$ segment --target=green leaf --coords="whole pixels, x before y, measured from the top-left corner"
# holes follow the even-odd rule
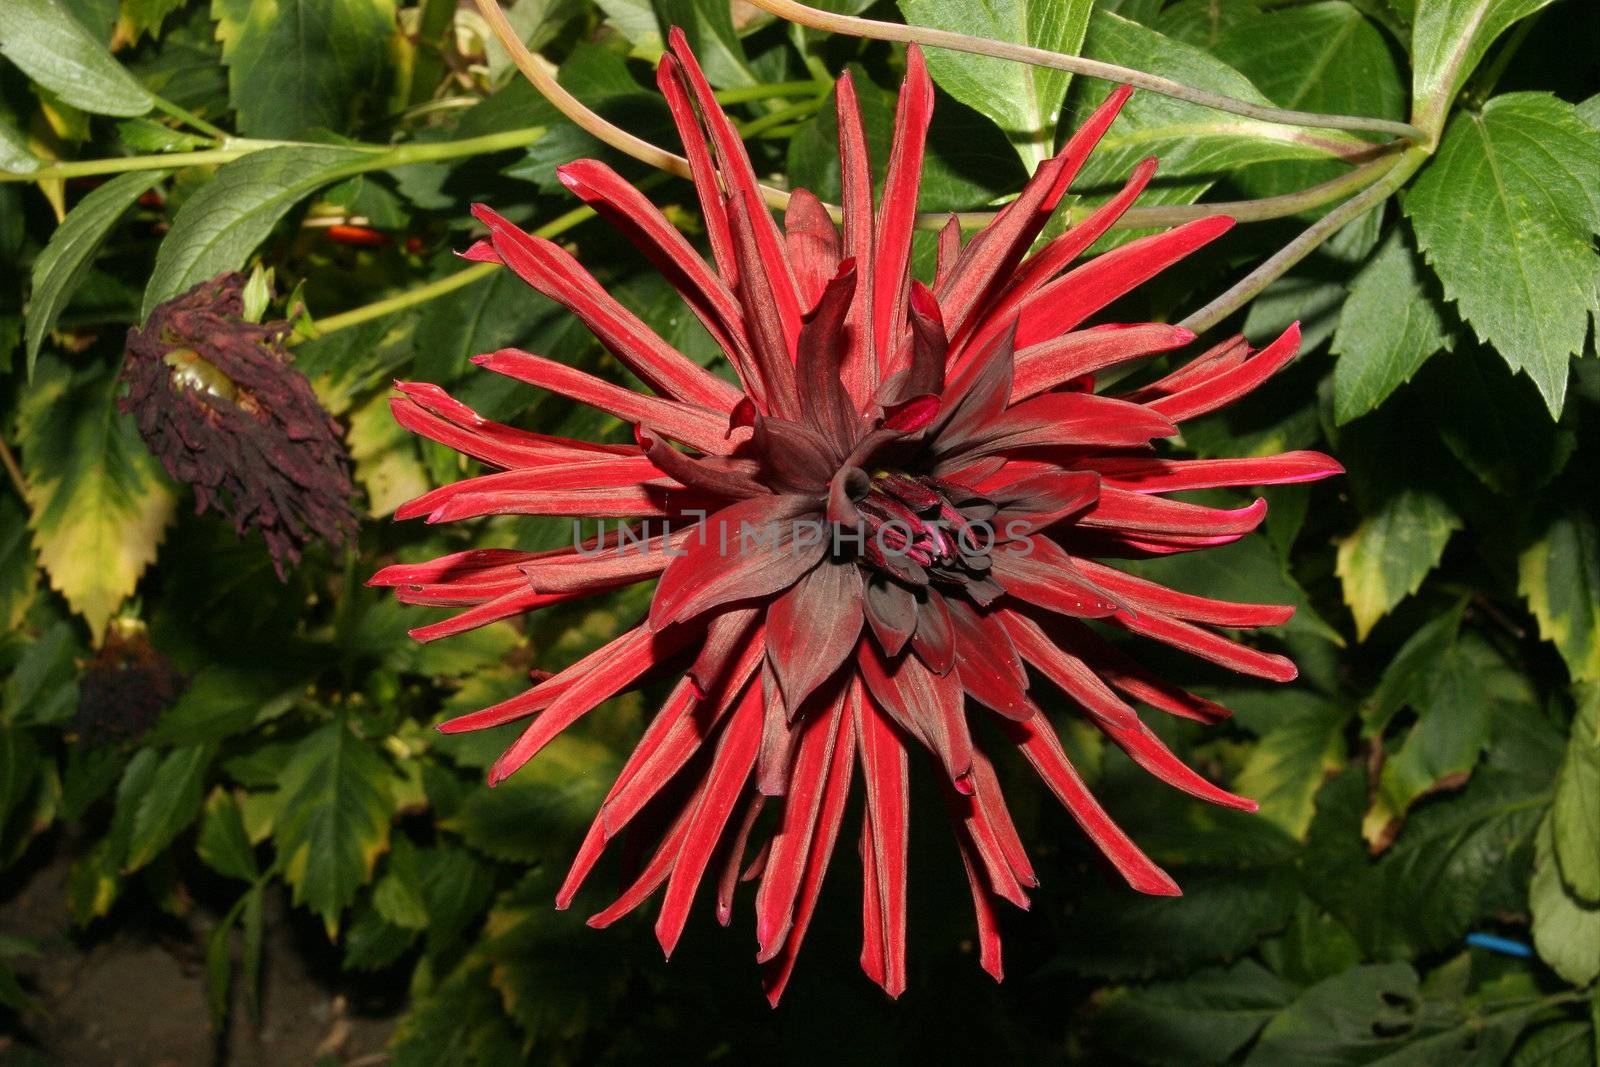
[[[1452,533],[1462,526],[1458,517],[1442,499],[1429,492],[1407,489],[1384,500],[1375,513],[1364,517],[1357,529],[1338,543],[1336,573],[1342,581],[1343,598],[1354,616],[1358,640],[1364,640],[1374,625],[1403,599],[1414,592],[1438,562]]]
[[[1482,59],[1492,42],[1511,25],[1548,5],[1553,0],[1419,0],[1412,32],[1413,97],[1419,118],[1434,121],[1443,116],[1454,96]]]
[[[27,319],[26,346],[26,367],[30,377],[41,345],[86,275],[96,255],[113,227],[129,207],[170,172],[166,171],[134,171],[120,175],[93,190],[66,216],[34,263],[32,271],[32,301]]]
[[[1281,1064],[1330,1065],[1384,1064],[1388,1067],[1427,1067],[1448,1062],[1459,1067],[1498,1067],[1538,1004],[1529,996],[1503,1004],[1480,1004],[1420,988],[1416,972],[1406,962],[1359,966],[1312,986],[1268,1024],[1245,1062],[1246,1067],[1276,1067]]]
[[[1533,920],[1532,930],[1534,945],[1540,957],[1565,980],[1580,987],[1588,985],[1600,977],[1600,903],[1585,903],[1569,893],[1563,883],[1557,860],[1550,820],[1546,820],[1539,832],[1533,877],[1529,889],[1529,903]]]
[[[76,659],[80,651],[74,640],[70,624],[62,622],[51,627],[36,640],[26,645],[0,692],[0,720],[16,723],[54,723],[70,716],[76,707],[78,695]]]
[[[935,82],[951,96],[993,120],[1004,131],[1030,171],[1054,153],[1057,129],[1071,77],[1067,72],[931,47],[926,54],[928,69]],[[899,9],[908,23],[1076,55],[1082,47],[1092,9],[1092,0],[898,0]]]
[[[1293,987],[1248,958],[1228,968],[1204,968],[1183,979],[1114,991],[1095,1019],[1095,1034],[1106,1045],[1145,1063],[1181,1067],[1224,1062],[1251,1040],[1264,1024],[1293,1000]]]
[[[515,1063],[526,1059],[526,1047],[503,1010],[499,994],[491,982],[491,964],[479,954],[468,958],[433,989],[418,998],[411,1010],[399,1019],[389,1049],[394,1067],[474,1067],[485,1064]],[[586,950],[578,949],[576,956],[583,956]]]
[[[1555,644],[1575,681],[1600,681],[1600,529],[1592,513],[1575,507],[1552,519],[1535,542],[1522,553],[1519,562],[1519,591],[1538,621],[1541,637]]]
[[[1192,203],[1221,176],[1252,163],[1286,159],[1327,159],[1332,149],[1359,147],[1364,141],[1327,131],[1313,132],[1249,119],[1148,92],[1135,93],[1090,158],[1074,187],[1108,192],[1122,185],[1138,162],[1152,155],[1160,157],[1162,178],[1140,198],[1142,203]],[[1160,74],[1189,85],[1260,104],[1271,103],[1247,77],[1210,54],[1110,13],[1098,11],[1091,17],[1083,51],[1087,57]],[[1074,93],[1074,113],[1098,105],[1110,91],[1108,84],[1082,79]]]
[[[1479,112],[1463,111],[1453,119],[1437,152],[1402,200],[1424,254],[1475,333],[1536,383],[1552,415],[1559,415],[1565,398],[1569,356],[1583,350],[1591,312],[1600,312],[1600,257],[1592,246],[1600,225],[1600,132],[1582,121],[1569,104],[1543,93],[1513,93],[1494,98]]]
[[[318,663],[293,654],[292,649],[282,649],[269,665],[244,667],[214,663],[200,668],[179,700],[164,712],[146,741],[158,744],[193,744],[224,739],[283,713],[302,695]]]
[[[1312,821],[1314,796],[1327,774],[1342,766],[1345,749],[1342,733],[1351,716],[1349,709],[1306,692],[1286,692],[1275,697],[1274,725],[1250,748],[1233,788],[1260,803],[1260,813],[1296,837],[1303,837]]]
[[[374,886],[372,900],[375,910],[386,922],[406,929],[421,930],[427,928],[429,917],[423,898],[421,878],[416,861],[415,849],[404,836],[396,836],[385,863],[385,871]]]
[[[161,761],[154,773],[150,788],[139,796],[133,816],[129,849],[124,861],[124,869],[130,872],[146,865],[197,817],[202,803],[204,778],[214,753],[211,745],[191,745],[172,750]]]
[[[8,0],[4,18],[0,20],[0,52],[18,66],[25,74],[67,104],[89,113],[132,117],[146,113],[154,106],[154,97],[115,60],[102,42],[95,39],[71,13],[69,4],[61,0]]]
[[[1333,338],[1332,351],[1339,357],[1333,376],[1335,423],[1342,425],[1379,406],[1399,385],[1408,381],[1431,355],[1454,344],[1438,309],[1424,287],[1422,269],[1400,226],[1396,226],[1353,280]]]
[[[1426,406],[1445,444],[1459,461],[1488,487],[1506,496],[1526,496],[1543,488],[1565,467],[1577,443],[1569,418],[1553,423],[1531,381],[1514,375],[1490,350],[1470,346],[1430,365],[1420,387],[1430,399]]]
[[[490,870],[470,853],[460,848],[435,848],[418,850],[417,861],[421,876],[421,889],[428,917],[427,937],[431,952],[437,954],[479,918],[489,902],[494,888]]]
[[[222,875],[247,881],[253,881],[260,875],[254,852],[245,829],[239,806],[230,792],[218,786],[206,800],[197,843],[197,853],[202,861]]]
[[[388,517],[402,504],[427,492],[432,486],[417,447],[417,438],[394,420],[389,408],[389,396],[382,392],[378,392],[347,414],[348,430],[345,438],[352,462],[354,478],[366,493],[367,513],[374,517]]]
[[[161,25],[167,16],[185,4],[187,0],[123,0],[120,6],[121,13],[134,39],[147,33],[153,36],[159,36]]]
[[[387,67],[386,48],[396,26],[393,0],[253,0],[241,11],[226,0],[213,0],[213,12],[223,44],[223,62],[228,68],[229,99],[238,113],[239,132],[249,136],[270,139],[290,139],[317,128],[343,132],[363,101],[380,91]]]
[[[663,41],[668,27],[677,26],[683,30],[709,81],[720,89],[759,84],[759,79],[752,70],[733,22],[731,5],[717,0],[652,0]]]
[[[292,206],[322,186],[370,168],[371,154],[336,147],[295,146],[264,149],[226,164],[182,205],[159,249],[145,293],[141,315],[147,317],[155,306],[221,273],[242,267],[250,254]]]
[[[1520,1045],[1508,1063],[1509,1067],[1593,1067],[1597,1063],[1595,1052],[1595,1027],[1584,1023],[1568,1022],[1558,1022],[1535,1029]]]
[[[41,164],[28,148],[26,138],[4,118],[0,118],[0,170],[16,174],[28,173],[37,169]]]
[[[116,411],[116,378],[100,368],[77,372],[47,357],[22,402],[19,414],[19,434],[28,484],[34,547],[51,583],[98,636],[154,557],[164,530],[174,512],[175,496],[156,460],[144,449],[130,418]]]
[[[1385,668],[1373,693],[1363,706],[1364,734],[1369,737],[1381,735],[1389,720],[1406,705],[1421,700],[1437,664],[1456,643],[1465,610],[1465,601],[1428,621],[1410,636]]]
[[[1600,685],[1579,686],[1579,704],[1571,725],[1566,754],[1557,782],[1552,818],[1554,848],[1564,883],[1577,898],[1587,902],[1600,903]]]
[[[469,795],[453,824],[467,844],[487,856],[511,862],[533,862],[562,854],[593,820],[621,762],[613,752],[589,739],[560,735],[531,762],[493,790],[481,790]]]
[[[283,804],[274,831],[274,843],[295,903],[307,906],[321,916],[331,938],[337,931],[340,913],[352,901],[358,888],[370,878],[378,856],[387,848],[394,803],[390,788],[391,770],[372,745],[352,734],[344,722],[337,720],[305,738],[296,747],[284,772],[280,792]]]

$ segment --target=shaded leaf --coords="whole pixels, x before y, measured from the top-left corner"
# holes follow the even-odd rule
[[[341,911],[351,902],[358,888],[370,878],[378,856],[387,848],[393,807],[388,766],[370,743],[355,736],[343,721],[332,722],[298,743],[283,774],[280,790],[282,805],[273,836],[286,881],[292,886],[294,903],[305,905],[322,917],[330,935],[336,932]]]
[[[129,172],[118,176],[93,190],[69,212],[34,263],[32,271],[32,301],[27,319],[26,346],[26,367],[30,376],[41,345],[86,275],[96,255],[112,228],[128,208],[170,172],[157,170]]]
[[[150,787],[139,796],[133,815],[128,849],[124,862],[125,870],[135,870],[147,864],[197,817],[202,803],[204,778],[215,750],[209,745],[191,745],[174,749],[166,754],[155,769]]]
[[[218,787],[206,798],[196,850],[201,860],[214,870],[228,877],[251,881],[258,877],[258,867],[239,807],[231,793]]]
[[[1532,930],[1534,945],[1540,957],[1565,980],[1580,987],[1587,986],[1600,976],[1600,903],[1584,903],[1569,893],[1563,884],[1556,856],[1550,820],[1546,820],[1539,832],[1533,875],[1529,890],[1529,900],[1533,921]]]
[[[1293,987],[1248,958],[1228,968],[1204,968],[1183,979],[1121,990],[1112,994],[1095,1020],[1095,1034],[1109,1045],[1141,1062],[1176,1067],[1221,1063],[1251,1040],[1264,1024],[1293,1000]]]
[[[1397,225],[1353,280],[1334,335],[1332,349],[1338,357],[1333,378],[1335,421],[1341,425],[1379,406],[1400,385],[1408,381],[1431,355],[1454,344],[1438,309],[1424,286],[1422,268],[1401,227]]]
[[[1600,686],[1591,684],[1578,688],[1579,704],[1571,725],[1566,754],[1557,782],[1552,817],[1553,844],[1563,881],[1574,896],[1586,902],[1600,903]]]

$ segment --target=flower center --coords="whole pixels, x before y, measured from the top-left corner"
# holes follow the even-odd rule
[[[986,501],[979,504],[975,515],[972,507],[959,508],[951,501],[952,487],[932,477],[911,475],[895,471],[879,471],[871,475],[865,495],[855,503],[862,520],[859,529],[859,557],[871,567],[908,578],[918,571],[927,577],[961,581],[972,571],[987,571],[992,537],[983,521]]]

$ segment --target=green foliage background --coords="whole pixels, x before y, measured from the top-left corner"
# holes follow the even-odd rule
[[[397,503],[468,468],[393,426],[384,399],[394,377],[435,380],[491,416],[581,437],[627,430],[471,369],[468,356],[512,343],[619,378],[623,373],[569,317],[507,276],[461,266],[474,200],[559,237],[665,337],[707,362],[711,343],[662,281],[564,194],[553,167],[597,153],[637,179],[647,175],[567,123],[518,78],[473,12],[444,0],[8,0],[0,40],[0,426],[20,477],[0,490],[0,863],[26,868],[48,846],[74,849],[70,907],[83,926],[131,921],[130,900],[218,915],[206,956],[219,1028],[232,982],[256,983],[266,894],[283,892],[318,919],[349,969],[410,989],[393,1063],[632,1062],[674,1046],[692,1057],[871,1063],[963,1057],[1142,1064],[1593,1064],[1600,966],[1600,376],[1591,323],[1600,309],[1600,8],[1586,0],[839,0],[830,7],[1087,54],[1260,103],[1414,121],[1430,138],[1393,167],[1393,190],[1227,321],[1259,342],[1298,318],[1308,339],[1299,362],[1242,406],[1194,425],[1180,447],[1201,457],[1320,447],[1348,465],[1346,479],[1272,490],[1265,530],[1229,548],[1143,565],[1182,589],[1301,606],[1295,621],[1272,635],[1303,667],[1296,685],[1263,689],[1142,649],[1164,671],[1238,709],[1225,727],[1155,724],[1209,775],[1263,803],[1251,818],[1166,793],[1054,708],[1078,762],[1112,812],[1185,887],[1181,900],[1141,898],[1107,880],[1074,827],[1016,767],[1002,768],[1044,883],[1031,913],[1005,915],[1008,982],[995,988],[977,970],[959,872],[940,817],[921,815],[914,845],[911,992],[890,1004],[858,972],[854,850],[842,846],[792,991],[777,1013],[760,999],[747,929],[699,919],[668,966],[640,917],[602,934],[551,903],[554,883],[650,708],[649,692],[612,701],[493,793],[481,781],[502,737],[435,735],[431,723],[520,690],[530,668],[569,664],[640,612],[637,593],[418,647],[404,632],[433,618],[361,586],[377,565],[482,544],[545,548],[566,535],[557,524],[497,520],[455,531],[385,521]],[[295,358],[346,430],[366,520],[352,552],[315,552],[281,585],[260,545],[195,515],[113,405],[123,335],[153,305],[224,269],[271,269],[300,325]],[[671,143],[650,74],[665,23],[684,24],[766,174],[837,197],[830,79],[855,70],[881,177],[902,50],[803,31],[713,0],[516,0],[510,18],[571,91],[624,128]],[[1075,191],[1091,205],[1147,154],[1162,158],[1147,204],[1261,200],[1348,174],[1355,136],[1277,126],[1138,93]],[[1005,200],[1108,86],[953,53],[930,55],[940,94],[921,209],[981,211]],[[191,679],[187,693],[138,742],[89,744],[74,717],[79,677],[111,620],[138,627]],[[1329,205],[1248,225],[1115,309],[1120,320],[1183,318],[1311,223]],[[687,185],[650,176],[654,196],[694,229]],[[0,965],[0,1001],[20,1027],[32,994]],[[1492,933],[1532,947],[1527,959],[1468,946],[1468,933]],[[377,248],[336,239],[351,222],[383,237]]]

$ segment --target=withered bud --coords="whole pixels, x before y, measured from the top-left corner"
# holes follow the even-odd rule
[[[211,507],[231,519],[241,537],[252,527],[261,531],[280,580],[307,544],[319,538],[336,545],[355,533],[349,458],[336,423],[320,405],[307,379],[292,366],[284,342],[290,325],[283,321],[254,324],[242,318],[244,275],[234,272],[218,276],[155,308],[143,329],[130,329],[121,377],[129,388],[119,407],[135,417],[142,439],[174,479],[194,486],[197,514]]]
[[[164,710],[173,705],[188,687],[188,679],[151,645],[142,626],[113,619],[101,648],[80,677],[76,727],[81,742],[89,747],[138,739],[154,724]]]

